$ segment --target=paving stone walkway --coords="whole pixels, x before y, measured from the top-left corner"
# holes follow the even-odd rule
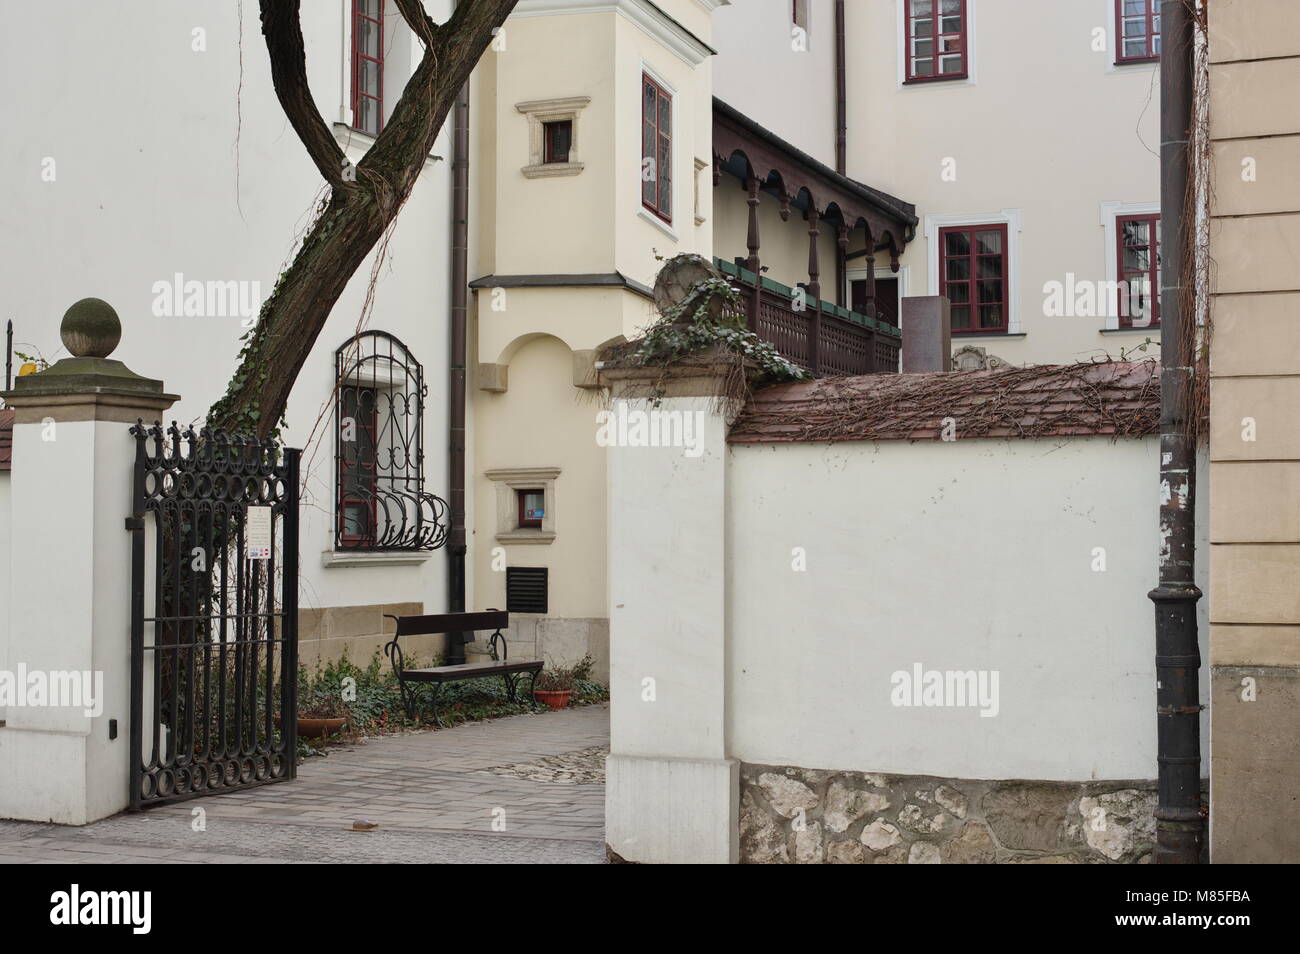
[[[329,756],[303,762],[297,780],[117,816],[81,828],[0,821],[0,863],[302,863],[325,862],[602,863],[604,859],[604,818],[603,754],[608,744],[608,705],[465,724],[449,730],[411,732],[330,750]],[[358,820],[378,825],[371,831],[352,831]],[[199,809],[204,830],[194,831]]]

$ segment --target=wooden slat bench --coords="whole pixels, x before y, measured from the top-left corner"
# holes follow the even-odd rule
[[[501,630],[509,625],[508,612],[493,609],[482,612],[460,613],[402,617],[384,614],[395,622],[394,637],[383,647],[396,674],[408,718],[415,719],[415,698],[412,683],[431,684],[434,721],[439,727],[443,726],[437,711],[438,695],[443,684],[447,682],[500,675],[504,679],[509,701],[515,702],[518,683],[526,673],[530,675],[530,693],[537,674],[543,667],[542,660],[508,662],[508,648]],[[489,641],[492,661],[415,669],[406,669],[398,638],[406,636],[469,633],[494,629]]]

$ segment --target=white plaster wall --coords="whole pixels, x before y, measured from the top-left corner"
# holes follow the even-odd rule
[[[937,294],[937,270],[931,286],[926,216],[968,216],[992,224],[1004,210],[1016,210],[1021,228],[1013,281],[1022,336],[978,336],[969,341],[1013,363],[1065,362],[1139,347],[1148,335],[1158,343],[1145,356],[1158,352],[1159,333],[1142,330],[1105,334],[1105,316],[1049,317],[1044,314],[1044,283],[1113,280],[1115,246],[1103,223],[1103,202],[1135,206],[1159,203],[1159,65],[1114,65],[1113,0],[1028,1],[1024,0],[971,0],[971,80],[903,85],[901,73],[901,0],[848,0],[846,6],[847,175],[915,204],[923,224],[901,260],[912,268],[912,295]],[[832,0],[810,0],[809,53],[790,50],[790,4],[784,0],[745,0],[720,9],[714,14],[714,89],[720,98],[826,164],[834,166],[835,110]]]
[[[664,398],[658,410],[700,416],[699,456],[688,457],[677,447],[616,446],[608,448],[610,556],[608,565],[611,660],[611,751],[614,755],[718,760],[726,757],[724,733],[725,677],[723,656],[726,468],[725,426],[707,398]],[[648,401],[632,401],[627,406],[637,411],[649,408]]]
[[[792,43],[791,3],[787,0],[739,0],[714,12],[712,45],[719,52],[713,63],[715,96],[834,169],[835,159],[834,0],[808,0],[807,51],[794,50]]]
[[[11,588],[10,581],[12,520],[11,513],[11,477],[9,472],[0,472],[0,672],[8,671],[9,621],[9,608],[11,601]],[[0,704],[0,722],[6,719],[6,707]]]
[[[1021,0],[971,0],[973,80],[900,85],[900,0],[847,4],[848,174],[916,204],[922,225],[902,260],[913,267],[913,295],[937,294],[937,269],[930,288],[926,216],[971,215],[990,222],[1003,210],[1018,209],[1021,227],[1016,292],[1024,337],[984,336],[969,341],[1013,363],[1064,362],[1137,347],[1150,331],[1103,334],[1105,317],[1049,317],[1044,314],[1044,282],[1064,282],[1071,271],[1078,280],[1105,281],[1116,252],[1100,220],[1102,202],[1159,203],[1159,97],[1158,64],[1115,66],[1111,28],[1114,1],[1025,2]],[[1097,30],[1105,35],[1106,50],[1093,50]]]
[[[741,761],[842,770],[958,777],[1081,780],[1156,777],[1154,610],[1146,594],[1157,582],[1157,440],[1068,439],[732,446],[728,483],[728,755]],[[998,670],[1000,712],[984,718],[973,708],[904,708],[891,705],[891,674],[920,662],[926,670]],[[1093,572],[1094,548],[1105,548],[1106,572]],[[792,570],[795,547],[806,551],[806,572]],[[1203,655],[1208,630],[1205,599],[1200,604]],[[1201,552],[1207,554],[1204,518],[1200,518]],[[1201,478],[1199,500],[1208,498],[1208,481]]]
[[[116,307],[125,328],[117,356],[139,373],[161,379],[183,398],[167,417],[199,422],[234,371],[243,329],[238,318],[153,317],[153,284],[178,272],[201,281],[258,281],[267,297],[322,192],[322,182],[275,99],[255,4],[243,4],[242,34],[235,4],[212,0],[179,4],[157,0],[112,0],[78,6],[75,17],[59,4],[28,9],[22,30],[0,35],[0,76],[6,89],[27,91],[13,98],[8,122],[17,131],[0,155],[0,174],[10,186],[0,207],[0,254],[7,305],[19,339],[54,359],[63,355],[57,329],[65,308],[83,296],[101,297]],[[358,271],[316,342],[289,401],[286,441],[305,450],[300,604],[302,608],[422,600],[430,613],[445,607],[445,565],[442,551],[421,566],[322,568],[321,552],[332,547],[333,445],[331,425],[334,350],[354,332],[360,318],[374,255]],[[366,326],[396,333],[422,363],[428,388],[424,434],[426,490],[447,496],[446,419],[450,137],[445,130],[433,152],[449,161],[430,161],[394,230],[376,283],[374,307]],[[317,106],[328,124],[348,119],[347,16],[351,0],[323,0],[302,6],[309,78]],[[408,41],[393,36],[386,92],[390,106],[401,89],[398,64],[413,62]],[[365,150],[365,138],[353,135],[347,153],[355,163]],[[191,50],[196,28],[206,30],[207,52]],[[56,181],[42,181],[44,159],[54,159]],[[436,19],[450,6],[449,0],[425,3]]]

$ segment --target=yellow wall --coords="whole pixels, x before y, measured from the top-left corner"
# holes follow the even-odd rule
[[[711,161],[712,109],[710,64],[694,66],[620,12],[568,13],[558,4],[530,4],[506,23],[507,50],[486,53],[473,81],[472,144],[473,153],[470,276],[605,275],[616,272],[650,286],[663,258],[684,250],[712,254],[712,164],[700,175],[702,224],[696,225],[695,158]],[[621,336],[633,338],[656,317],[645,296],[619,287],[585,287],[576,279],[567,287],[488,287],[474,292],[469,344],[471,421],[468,439],[471,603],[477,608],[505,605],[505,574],[493,569],[493,548],[503,546],[507,564],[550,567],[549,619],[599,622],[569,629],[586,633],[594,655],[608,609],[605,579],[605,450],[595,442],[601,393],[574,386],[574,356]],[[641,215],[641,76],[644,68],[673,93],[673,221],[668,231]],[[497,484],[484,474],[494,469],[559,467],[551,509],[556,521],[553,543],[498,543]],[[516,104],[574,97],[591,98],[576,114],[576,158],[585,165],[578,174],[529,178],[521,169],[529,163],[529,121]],[[707,42],[708,14],[697,0],[663,0],[659,6]],[[494,365],[492,385],[505,391],[481,389],[480,365]],[[547,652],[539,621],[536,652]]]
[[[510,366],[510,390],[502,395],[477,391],[476,531],[471,543],[478,583],[476,599],[483,606],[505,606],[505,574],[491,568],[497,522],[495,484],[481,474],[488,469],[512,467],[561,467],[555,487],[556,538],[550,545],[504,545],[508,565],[545,565],[551,567],[549,616],[584,618],[606,616],[605,579],[605,452],[595,443],[597,404],[571,385],[571,353],[564,343],[551,336],[531,339],[518,350]]]
[[[1300,83],[1300,7],[1290,0],[1215,0],[1210,6],[1211,103],[1214,173],[1211,231],[1212,287],[1210,659],[1211,671],[1211,860],[1216,863],[1292,863],[1300,861],[1300,812],[1294,794],[1300,783],[1300,518],[1300,447],[1293,412],[1300,403],[1300,269],[1296,269],[1300,248],[1300,114],[1295,105]]]

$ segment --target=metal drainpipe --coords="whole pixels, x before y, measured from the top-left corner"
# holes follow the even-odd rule
[[[835,0],[834,8],[835,30],[835,82],[836,104],[836,171],[842,175],[846,175],[847,125],[846,47],[845,0]],[[837,246],[836,261],[836,303],[846,306],[851,306],[852,301],[847,279],[847,267],[845,249]]]
[[[450,523],[448,541],[448,603],[450,612],[464,612],[466,608],[466,559],[467,549],[465,520],[466,452],[466,398],[468,263],[469,167],[469,86],[468,79],[458,94],[453,113],[451,270],[449,380],[449,497]],[[450,633],[448,637],[446,664],[453,665],[464,663],[465,633]]]
[[[1162,0],[1161,113],[1161,212],[1165,250],[1162,256],[1161,301],[1161,484],[1159,585],[1148,594],[1155,605],[1158,755],[1158,786],[1156,864],[1199,864],[1204,830],[1201,814],[1199,646],[1196,605],[1202,594],[1194,582],[1195,538],[1194,506],[1196,447],[1188,427],[1194,352],[1194,284],[1185,287],[1191,233],[1185,210],[1190,173],[1190,139],[1193,122],[1193,19],[1184,0]]]
[[[846,175],[847,125],[846,47],[846,21],[844,0],[835,0],[834,10],[835,22],[835,78],[836,100],[836,171],[842,175]]]

